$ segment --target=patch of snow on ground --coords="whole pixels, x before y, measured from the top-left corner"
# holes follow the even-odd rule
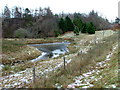
[[[76,81],[73,83],[69,84],[67,88],[75,88],[76,86],[79,87],[85,88],[86,87],[88,88],[91,87],[95,86],[89,83],[90,80],[89,79],[85,79],[88,77],[94,73],[95,73],[95,70],[85,73],[83,73],[83,74],[79,76],[74,79]],[[91,79],[95,78],[96,77],[92,77]],[[84,80],[85,83],[83,83]]]
[[[109,85],[105,87],[107,88],[116,88],[116,85],[114,84],[113,85]]]
[[[2,68],[5,66],[2,64],[0,64],[0,73],[2,73]]]
[[[7,76],[5,76],[0,79],[2,82],[1,84],[0,82],[0,86],[4,88],[8,88],[13,87],[11,88],[15,87],[19,87],[19,88],[25,85],[23,84],[26,83],[28,84],[32,82],[33,80],[33,74],[32,76],[33,72],[33,70],[34,69],[30,68],[23,71],[19,72],[18,73]],[[58,70],[57,69],[62,67],[64,65],[63,61],[61,62],[57,62],[53,64],[57,65],[53,67],[51,67],[51,65],[47,68],[43,68],[43,71],[40,71],[39,68],[36,67],[35,70],[36,68],[36,72],[35,72],[37,77],[37,75],[41,76],[39,75],[45,75],[50,72],[54,70]],[[66,64],[65,62],[66,65],[71,62],[71,59],[66,59]],[[54,60],[49,60],[51,61],[46,61],[43,63],[49,63],[50,64],[51,62],[52,64]]]
[[[91,75],[94,74],[98,74],[104,70],[97,70],[97,68],[96,66],[96,70],[93,70],[86,73],[83,73],[83,74],[79,76],[74,78],[73,81],[74,79],[74,83],[69,84],[67,87],[68,88],[74,88],[78,87],[87,88],[93,87],[94,85],[89,83],[90,81],[94,79],[95,81],[99,81],[97,80],[102,79],[102,76],[98,77],[100,78],[94,78],[96,77]],[[110,61],[111,56],[112,56],[114,51],[117,47],[118,45],[114,46],[113,47],[113,48],[111,52],[107,55],[105,61],[98,62],[96,65],[101,67],[104,66],[102,67],[107,66],[106,61],[107,60],[109,59]],[[108,87],[115,88],[117,87],[115,85],[111,85]],[[84,82],[84,83],[83,84],[83,82]]]

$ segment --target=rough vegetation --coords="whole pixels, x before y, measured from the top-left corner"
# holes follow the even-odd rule
[[[118,62],[116,56],[117,58],[118,53],[115,48],[114,52],[112,52],[112,48],[113,48],[117,47],[113,45],[116,45],[117,36],[115,33],[114,35],[106,38],[102,40],[97,40],[94,42],[92,43],[89,39],[89,41],[84,43],[80,43],[86,45],[83,47],[84,49],[87,48],[88,44],[89,44],[89,48],[88,51],[84,50],[80,50],[80,52],[77,48],[75,51],[75,46],[74,48],[75,52],[73,52],[71,53],[79,52],[79,53],[72,57],[72,61],[67,65],[65,71],[64,68],[58,69],[56,72],[55,70],[53,75],[52,71],[49,75],[44,76],[43,78],[39,78],[36,82],[35,87],[41,87],[39,88],[45,87],[50,88],[48,87],[67,88],[91,88],[89,87],[96,88],[102,88],[111,87],[113,88],[118,86],[118,80],[117,73],[118,75],[117,68]],[[72,85],[67,85],[73,82],[74,81],[74,77],[80,76],[78,75],[83,75],[84,77],[82,80],[78,78],[76,82]],[[110,54],[113,53],[112,59],[108,57],[110,51]],[[74,43],[72,47],[75,45],[80,45],[77,39],[76,44]],[[93,72],[91,71],[96,70],[96,68],[98,69],[98,73],[95,71],[97,73],[91,73]],[[85,73],[89,72],[92,74],[87,74],[90,75],[90,77],[88,77],[87,76]],[[105,59],[106,61],[106,57],[111,61],[105,62],[104,61]],[[105,65],[101,66],[103,62],[104,62]],[[113,70],[109,70],[109,67],[113,68],[111,69]],[[77,47],[81,49],[83,49],[79,47],[79,46]],[[89,36],[90,39],[90,37],[94,38],[91,36]],[[108,78],[111,78],[109,81]],[[41,80],[44,80],[42,83]],[[116,65],[116,67],[113,66]],[[81,83],[81,84],[79,83],[80,81]],[[92,79],[87,79],[90,78]],[[89,80],[91,81],[86,81]],[[89,43],[87,42],[91,42]],[[85,74],[86,76],[84,76]],[[115,59],[117,60],[114,60]],[[112,73],[113,72],[115,73]]]
[[[28,30],[21,28],[20,28],[14,32],[14,37],[19,38],[23,38],[30,37],[28,38],[32,37],[32,35]]]
[[[112,88],[117,87],[118,83],[117,82],[117,69],[118,65],[117,58],[116,58],[118,53],[117,52],[116,41],[117,43],[117,33],[109,30],[105,30],[107,31],[104,31],[104,37],[103,35],[103,31],[99,32],[97,31],[95,34],[91,35],[83,34],[75,36],[73,32],[64,34],[66,35],[59,36],[57,40],[69,40],[72,44],[68,47],[70,52],[64,55],[54,59],[50,59],[33,63],[25,62],[27,63],[17,64],[13,66],[15,67],[9,65],[5,65],[4,69],[3,67],[4,73],[9,72],[8,74],[12,74],[5,77],[4,76],[0,79],[3,81],[2,86],[3,87],[29,87],[34,88],[32,87],[39,88],[61,88],[59,87],[68,88],[75,88],[73,87],[80,88],[101,88],[110,87]],[[33,69],[30,67],[35,66],[36,79],[35,83],[32,83],[33,78],[32,73],[33,75]],[[40,39],[27,39],[26,42],[37,43]],[[67,57],[66,58],[66,69],[64,69],[63,64],[63,56]],[[45,40],[45,39],[42,41],[48,42],[49,42],[49,39]],[[81,81],[81,76],[83,77]],[[115,48],[114,50],[113,52],[113,48]],[[12,72],[8,71],[12,70]],[[75,82],[75,84],[71,84]],[[111,70],[108,69],[111,68]],[[52,40],[51,38],[50,41]],[[107,62],[106,60],[107,57]],[[111,78],[110,80],[108,79]],[[88,80],[87,82],[85,81]]]

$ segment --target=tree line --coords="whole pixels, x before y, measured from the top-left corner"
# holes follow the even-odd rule
[[[78,34],[83,33],[94,34],[96,30],[107,29],[109,28],[111,24],[109,22],[107,19],[102,17],[98,15],[98,13],[93,10],[87,15],[88,14],[76,13],[67,14],[65,13],[57,14],[53,14],[52,9],[51,11],[50,7],[46,8],[41,8],[41,7],[37,9],[33,10],[32,10],[28,8],[23,9],[20,7],[16,7],[10,10],[8,7],[9,6],[5,6],[1,16],[2,20],[2,36],[5,37],[10,38],[14,37],[27,38],[33,38],[50,37],[54,37],[69,31],[73,31],[76,35],[80,35]]]
[[[82,21],[79,17],[74,17],[73,22],[67,15],[65,19],[61,18],[59,22],[59,27],[63,32],[64,33],[68,31],[72,31],[77,35],[79,35],[80,31],[82,33],[95,34],[96,29],[94,25],[93,26],[93,22],[86,23]]]

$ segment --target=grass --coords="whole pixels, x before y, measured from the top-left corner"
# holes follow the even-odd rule
[[[10,52],[9,50],[9,54],[7,51],[7,54],[2,54],[2,64],[7,65],[5,64],[14,65],[16,63],[18,63],[25,62],[25,61],[33,59],[39,56],[41,52],[32,47],[27,46],[23,46],[25,47],[22,47],[22,49],[15,52]],[[18,48],[20,47],[15,46]]]
[[[72,41],[72,39],[68,39],[56,38],[52,38],[36,39],[18,39],[16,38],[12,39],[8,38],[6,39],[2,39],[1,41],[2,45],[1,50],[2,48],[2,64],[3,64],[6,66],[3,68],[2,72],[3,74],[1,75],[7,75],[15,73],[26,69],[26,68],[30,68],[34,65],[31,63],[27,63],[26,61],[36,58],[39,56],[40,56],[41,52],[32,47],[26,45],[31,44],[38,44],[45,43],[60,42],[65,40],[66,41]],[[10,69],[6,70],[7,69],[3,69],[6,68],[8,64],[9,68],[10,67]],[[15,67],[13,67],[11,66],[13,66]],[[11,67],[12,67],[12,70],[11,68]]]
[[[39,39],[20,39],[14,38],[16,39],[2,39],[1,43],[2,41],[2,53],[6,54],[9,53],[13,52],[17,52],[22,49],[26,49],[24,47],[29,44],[36,44],[47,43],[60,42],[61,42],[65,39],[59,38],[49,38],[41,39],[43,38]],[[73,39],[71,39],[67,40],[67,39],[64,40],[69,41]]]
[[[9,54],[13,52],[16,53],[14,52],[18,52],[24,49],[25,49],[26,45],[31,44],[35,44],[48,43],[58,42],[62,42],[64,39],[60,38],[52,38],[38,39],[20,39],[14,38],[16,39],[3,39],[1,40],[2,46],[3,47],[0,47],[2,49],[2,53],[5,54]],[[72,39],[68,39],[70,40],[66,39],[64,40],[67,41],[72,41]]]
[[[16,65],[13,66],[9,65],[4,65],[4,67],[2,69],[2,76],[4,76],[16,73],[17,72],[25,70],[26,68],[30,68],[34,66],[34,63],[30,62],[26,62],[28,63],[23,63]]]
[[[68,39],[64,38],[66,39],[58,38],[42,38],[38,39],[23,39],[23,41],[27,44],[36,44],[49,43],[59,42],[68,41],[72,41],[72,39]]]
[[[24,70],[26,68],[21,66],[12,68],[13,65],[14,67],[14,64],[19,63],[25,62],[25,61],[33,59],[39,56],[40,55],[40,51],[39,51],[32,47],[27,46],[26,42],[23,41],[25,40],[19,39],[2,39],[2,64],[3,64],[5,65],[3,69],[2,70],[2,75],[7,75],[12,74],[18,71]]]
[[[2,69],[2,71],[5,71],[1,73],[3,74],[1,75],[7,75],[11,74],[12,67],[10,65],[5,65]]]
[[[61,85],[62,85],[63,88],[66,88],[68,84],[72,83],[73,82],[73,78],[76,76],[78,76],[82,74],[83,73],[87,72],[89,70],[94,68],[96,63],[101,61],[105,60],[105,58],[107,54],[111,49],[114,43],[116,43],[117,37],[118,36],[114,35],[109,37],[108,37],[103,40],[104,41],[105,41],[104,43],[100,43],[96,44],[93,45],[93,48],[88,51],[87,56],[86,54],[82,54],[74,57],[72,58],[72,62],[70,63],[66,66],[66,70],[65,71],[63,67],[60,69],[59,69],[56,71],[49,73],[50,74],[42,77],[41,77],[36,80],[36,83],[31,85],[30,87],[41,88],[50,88],[55,87],[53,88],[57,87],[54,85],[57,83]],[[116,83],[116,79],[111,79],[110,81],[108,76],[104,78],[110,82],[112,82]],[[94,82],[94,84],[100,88],[100,87],[104,87],[105,86],[100,86],[104,83]],[[112,77],[112,75],[109,76]],[[105,71],[107,72],[106,69]],[[47,78],[45,77],[47,76]],[[114,82],[113,80],[114,80],[115,80]]]
[[[118,85],[116,86],[120,85],[118,83],[118,59],[115,57],[118,57],[118,53],[117,52],[115,53],[114,54],[109,62],[105,63],[108,64],[106,68],[104,68],[102,72],[100,74],[103,78],[102,79],[97,81],[98,82],[95,81],[93,82],[94,86],[94,88],[100,87],[105,88],[111,88],[111,85]],[[97,77],[99,77],[98,75]]]
[[[104,60],[106,55],[111,49],[113,45],[116,41],[117,36],[114,35],[110,37],[104,39],[105,43],[91,44],[93,47],[93,48],[89,50],[87,54],[81,54],[71,58],[72,60],[72,62],[66,66],[66,70],[65,71],[63,67],[57,70],[58,71],[51,72],[47,75],[43,76],[40,76],[40,78],[37,78],[36,83],[31,85],[30,87],[41,88],[53,88],[57,86],[54,84],[58,83],[58,85],[62,85],[62,87],[66,88],[68,84],[72,83],[74,80],[72,79],[76,76],[78,76],[85,72],[86,72],[90,69],[92,69],[96,66],[94,66],[96,63],[97,62]],[[69,51],[71,52],[66,54],[72,54],[77,52],[79,48],[80,47],[74,47],[72,46],[79,45],[78,41],[80,41],[80,39],[85,38],[82,36],[76,36],[78,37],[70,38],[61,38],[53,39],[55,38],[45,39],[10,39],[12,40],[4,39],[3,41],[3,45],[4,51],[2,52],[10,57],[5,58],[4,60],[5,62],[13,60],[14,61],[17,63],[19,63],[16,61],[22,60],[22,61],[26,60],[30,60],[32,58],[38,57],[36,56],[40,54],[37,52],[36,54],[36,51],[28,55],[28,51],[32,51],[35,50],[25,46],[28,44],[32,44],[45,43],[59,42],[64,41],[69,41],[73,43],[69,46]],[[3,75],[7,75],[15,73],[19,71],[25,70],[27,68],[31,68],[33,65],[33,63],[23,63],[16,65],[13,67],[7,63],[3,69]],[[108,81],[108,84],[116,83],[116,76],[113,74],[108,77],[106,77],[102,80],[104,81],[110,80]],[[104,82],[102,83],[97,82],[93,82],[96,86],[103,87],[104,87]],[[87,42],[83,45],[87,46],[89,42]],[[116,68],[113,68],[110,73],[110,74],[115,72],[111,72]],[[115,64],[110,67],[108,68],[110,68],[117,64]],[[104,70],[107,72],[108,72],[108,69]],[[107,73],[105,74],[103,74],[103,76],[107,75]],[[10,58],[15,58],[14,60]],[[111,77],[113,76],[115,78],[112,78]],[[90,37],[85,37],[87,38],[89,38]],[[110,78],[112,79],[108,80],[110,79],[108,78]],[[115,57],[116,59],[116,54]],[[114,63],[116,63],[115,61]],[[103,73],[105,73],[104,71]],[[61,56],[62,58],[62,55]],[[9,59],[11,60],[8,60]]]
[[[7,53],[16,52],[24,48],[21,48],[25,46],[25,43],[21,40],[4,40],[3,38],[2,43],[2,53],[6,54]]]

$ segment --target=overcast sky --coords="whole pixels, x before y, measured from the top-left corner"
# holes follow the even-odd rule
[[[108,20],[109,18],[109,21],[114,20],[117,16],[118,18],[118,4],[119,0],[0,0],[0,10],[1,12],[6,4],[9,8],[11,8],[15,6],[19,6],[25,8],[29,8],[33,9],[37,8],[42,7],[42,8],[47,7],[49,6],[51,9],[53,13],[58,13],[58,14],[62,12],[67,13],[73,13],[75,12],[86,13],[86,14],[92,10],[93,10],[97,11],[101,16],[102,14],[104,18],[105,16]]]

